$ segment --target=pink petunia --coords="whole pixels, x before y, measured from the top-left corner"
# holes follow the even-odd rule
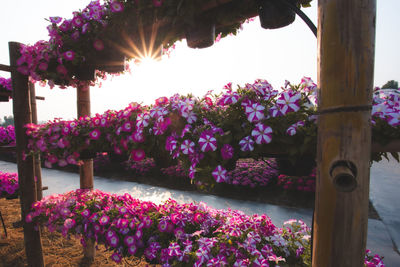
[[[241,151],[253,151],[254,149],[254,140],[249,136],[247,136],[243,138],[239,143],[239,144],[241,147]]]
[[[122,12],[124,9],[124,7],[122,3],[115,0],[114,0],[110,3],[111,11],[114,13]]]
[[[188,155],[194,153],[194,146],[195,146],[194,142],[193,142],[189,140],[184,140],[182,144],[181,145],[181,150],[183,154]]]
[[[249,103],[245,108],[245,112],[248,120],[251,122],[257,122],[261,120],[265,117],[263,112],[265,108],[265,107],[258,103],[256,103],[252,102],[254,103]]]
[[[266,126],[260,123],[258,123],[251,133],[254,138],[256,143],[259,144],[267,144],[271,142],[272,127]]]
[[[99,139],[101,134],[99,129],[94,129],[93,131],[89,133],[89,137],[93,140],[97,140]]]
[[[65,53],[64,51],[64,55],[63,53],[65,59],[69,61],[70,61],[74,60],[75,56],[75,52],[71,51],[66,51]]]
[[[217,141],[215,137],[213,135],[206,131],[204,131],[200,136],[199,141],[198,141],[201,151],[206,152],[211,151],[215,151],[217,148]]]
[[[225,169],[220,165],[218,165],[214,170],[212,173],[213,176],[218,183],[225,182],[228,180],[227,175],[227,170]]]
[[[224,160],[227,160],[233,157],[234,151],[233,147],[232,146],[228,144],[224,144],[222,148],[221,149],[221,155]]]
[[[104,48],[104,44],[102,40],[96,39],[93,43],[93,45],[94,49],[98,51],[102,51]]]
[[[301,94],[290,91],[285,91],[280,94],[280,95],[277,100],[276,103],[279,107],[281,113],[284,115],[289,112],[295,112],[299,110],[300,108],[300,103],[299,103],[301,96]]]
[[[131,156],[134,161],[140,161],[144,159],[145,157],[145,152],[144,150],[139,148],[140,149],[133,149],[131,152]]]

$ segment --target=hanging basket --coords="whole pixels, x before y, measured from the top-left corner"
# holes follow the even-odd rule
[[[316,164],[315,160],[313,157],[303,156],[303,157],[295,159],[294,161],[287,158],[277,158],[276,161],[279,172],[281,174],[292,176],[306,176],[310,175],[313,169],[315,168]]]
[[[96,156],[96,152],[90,150],[84,149],[86,150],[81,151],[80,155],[80,159],[82,160],[86,160],[95,158]]]
[[[83,64],[79,66],[78,66],[75,71],[75,76],[78,80],[83,81],[90,81],[95,80],[95,69],[94,67],[87,64]]]
[[[110,73],[119,73],[125,71],[125,55],[120,52],[114,48],[105,48],[104,50],[97,54],[95,59],[94,60],[94,65],[96,69]]]
[[[296,5],[296,0],[259,0],[259,5],[258,12],[260,21],[262,28],[269,29],[275,29],[284,27],[294,22],[296,14],[284,3],[281,1],[286,1],[293,5]]]
[[[186,35],[187,45],[191,48],[205,48],[209,47],[213,45],[215,40],[215,24],[198,24],[191,27],[190,27],[186,30],[185,37]]]

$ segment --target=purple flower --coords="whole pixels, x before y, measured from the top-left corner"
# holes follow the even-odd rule
[[[189,140],[184,140],[182,144],[181,145],[181,149],[182,153],[186,155],[194,153],[194,146],[195,146],[194,142],[193,142]]]
[[[272,127],[266,126],[260,123],[258,123],[251,133],[254,138],[256,143],[259,144],[267,144],[271,142]]]
[[[113,0],[110,4],[111,10],[114,13],[121,12],[125,9],[124,8],[123,4],[117,1],[118,0]]]
[[[205,152],[210,151],[215,151],[217,148],[217,141],[215,137],[213,135],[206,131],[204,131],[200,136],[198,143],[199,143],[201,151]]]
[[[182,253],[180,249],[180,247],[178,243],[174,242],[173,242],[169,245],[168,250],[168,255],[173,257],[174,256],[180,256]]]
[[[220,165],[218,165],[214,170],[212,173],[213,177],[215,178],[216,182],[220,183],[222,182],[226,182],[228,178],[227,177],[227,170],[225,169]]]
[[[233,157],[234,151],[233,147],[232,146],[228,144],[224,144],[222,148],[221,149],[221,155],[224,160],[227,160]]]
[[[265,108],[265,107],[260,104],[256,103],[251,103],[245,107],[245,112],[247,116],[247,119],[251,122],[257,122],[261,120],[265,117],[263,112]]]
[[[243,138],[239,143],[241,147],[241,151],[253,151],[254,149],[254,140],[249,136],[247,136]]]
[[[299,110],[300,106],[299,102],[301,97],[301,93],[295,93],[291,91],[284,91],[286,92],[282,92],[276,102],[279,108],[281,113],[284,115],[289,112],[295,112]]]

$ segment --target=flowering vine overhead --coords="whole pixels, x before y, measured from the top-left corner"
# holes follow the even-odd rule
[[[81,81],[94,81],[98,78],[104,76],[104,72],[111,73],[123,72],[125,58],[130,59],[148,56],[153,57],[159,57],[163,49],[173,47],[175,42],[183,38],[188,39],[188,43],[200,47],[207,43],[202,40],[208,36],[211,40],[211,44],[217,39],[230,34],[236,34],[246,19],[257,15],[258,7],[258,1],[206,0],[194,0],[190,1],[172,0],[155,0],[151,1],[125,0],[94,0],[82,10],[74,12],[70,18],[63,18],[55,16],[48,18],[50,24],[47,28],[50,36],[49,40],[39,41],[32,46],[26,45],[21,46],[21,56],[17,62],[19,72],[31,76],[34,81],[48,81],[50,86],[58,85],[62,87],[75,86]],[[308,6],[311,0],[296,0],[298,6]]]
[[[316,115],[316,107],[313,103],[316,99],[316,85],[306,76],[299,85],[286,84],[280,90],[276,90],[265,80],[260,80],[241,86],[235,91],[228,85],[220,95],[207,95],[201,98],[190,96],[175,95],[169,98],[161,97],[152,106],[142,106],[134,102],[122,111],[107,111],[103,114],[97,114],[93,117],[84,117],[71,121],[63,121],[58,119],[43,125],[27,125],[27,133],[30,139],[29,146],[32,153],[41,153],[46,165],[50,167],[54,164],[61,166],[80,163],[80,159],[87,151],[96,152],[110,152],[124,155],[138,161],[148,157],[154,158],[156,164],[160,167],[169,167],[173,161],[180,160],[191,178],[210,184],[227,181],[226,171],[232,170],[238,158],[263,158],[278,153],[283,153],[295,159],[304,157],[315,158],[317,138]],[[394,92],[387,94],[375,94],[372,120],[373,124],[373,141],[385,144],[400,137],[398,116],[400,109],[397,101],[400,95]],[[233,95],[238,95],[232,103],[224,101]],[[280,100],[286,99],[287,103]]]

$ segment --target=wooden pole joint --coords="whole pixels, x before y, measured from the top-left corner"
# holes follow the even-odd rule
[[[355,164],[351,161],[347,160],[340,160],[333,163],[330,169],[330,175],[332,179],[332,181],[338,191],[345,192],[352,192],[356,189],[358,184],[357,179],[357,168]]]

